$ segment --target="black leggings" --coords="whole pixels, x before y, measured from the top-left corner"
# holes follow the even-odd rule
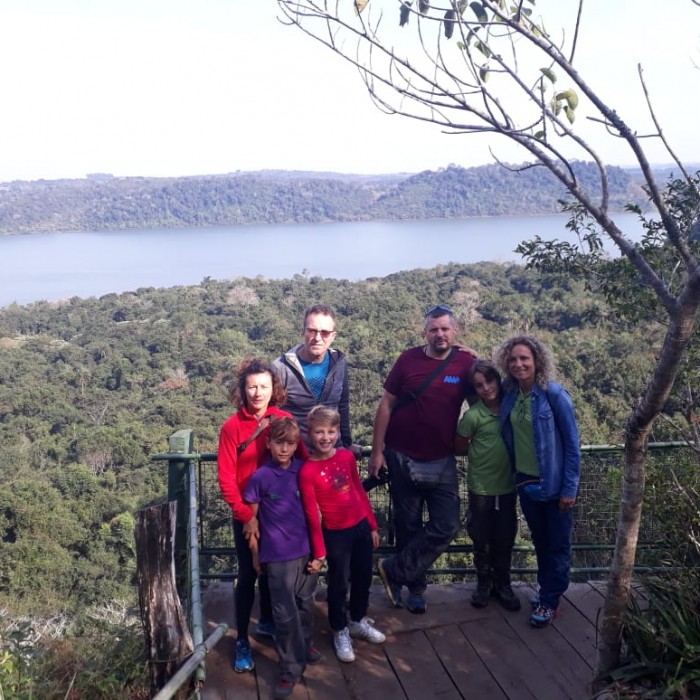
[[[272,608],[268,580],[265,574],[258,576],[253,566],[252,553],[243,534],[243,523],[234,519],[233,523],[234,541],[238,563],[238,574],[234,591],[234,599],[237,633],[237,639],[247,639],[250,619],[255,597],[255,589],[256,579],[258,582],[259,594],[260,620],[272,621]]]

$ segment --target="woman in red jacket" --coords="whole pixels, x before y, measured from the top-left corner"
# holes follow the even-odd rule
[[[266,436],[269,423],[277,417],[291,417],[289,413],[278,408],[285,401],[285,391],[271,365],[263,360],[254,358],[245,360],[238,369],[237,380],[231,392],[231,400],[238,410],[223,425],[220,432],[218,451],[218,481],[223,497],[232,509],[234,540],[238,562],[238,573],[234,596],[237,630],[236,654],[234,670],[240,673],[254,670],[248,634],[248,628],[255,595],[255,584],[257,579],[260,593],[260,616],[256,631],[258,635],[275,636],[267,577],[263,573],[258,580],[248,542],[251,537],[259,537],[258,522],[249,506],[243,502],[242,493],[251,475],[265,460],[267,455]],[[307,457],[307,451],[303,448],[302,457]]]

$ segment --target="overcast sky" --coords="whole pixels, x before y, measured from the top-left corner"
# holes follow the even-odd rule
[[[355,70],[295,28],[281,25],[276,0],[1,0],[0,5],[0,74],[2,101],[0,109],[0,180],[76,177],[98,172],[124,176],[199,175],[263,169],[322,170],[361,173],[415,172],[455,163],[469,167],[492,161],[485,140],[479,136],[444,135],[434,126],[382,114],[372,105]],[[700,8],[688,0],[586,0],[582,43],[579,48],[579,69],[606,100],[640,133],[647,131],[648,120],[641,101],[636,66],[641,61],[659,117],[674,148],[688,162],[700,162],[700,71],[693,64],[700,64]],[[607,137],[598,148],[609,163],[629,164],[632,160]],[[571,0],[538,0],[537,10],[547,17],[547,7],[572,8]],[[516,163],[526,159],[504,143],[495,147],[499,157]],[[669,162],[661,150],[650,150],[655,162]]]

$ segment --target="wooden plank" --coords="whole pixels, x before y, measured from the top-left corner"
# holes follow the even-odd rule
[[[483,662],[458,626],[454,625],[431,630],[426,633],[442,664],[456,686],[465,697],[484,698],[491,700],[497,700],[506,699],[505,695],[489,670]]]
[[[604,602],[604,596],[593,586],[587,583],[573,584],[567,591],[564,596],[565,600],[579,611],[596,627],[600,616]]]
[[[462,700],[464,696],[458,690],[445,670],[439,658],[424,631],[419,631],[402,634],[396,637],[396,642],[386,647],[387,655],[404,693],[404,697],[410,700],[424,700],[437,697],[441,700]]]
[[[519,637],[508,623],[498,614],[494,613],[488,619],[477,622],[465,623],[459,626],[483,662],[488,668],[503,691],[510,700],[542,700],[570,698],[580,700],[581,694],[573,695],[552,677],[553,667],[557,663],[557,659],[545,654],[541,658],[537,650],[542,639],[536,635],[552,630],[531,630],[533,637],[525,641]]]

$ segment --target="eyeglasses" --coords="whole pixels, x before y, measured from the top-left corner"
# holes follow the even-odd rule
[[[319,335],[325,340],[329,338],[329,337],[337,331],[333,330],[323,330],[311,328],[305,328],[304,331],[305,335],[310,338],[314,338]]]
[[[448,314],[453,315],[453,312],[449,306],[443,305],[437,305],[432,307],[427,310],[425,315],[426,317],[431,316],[437,316],[438,314],[443,315]]]

